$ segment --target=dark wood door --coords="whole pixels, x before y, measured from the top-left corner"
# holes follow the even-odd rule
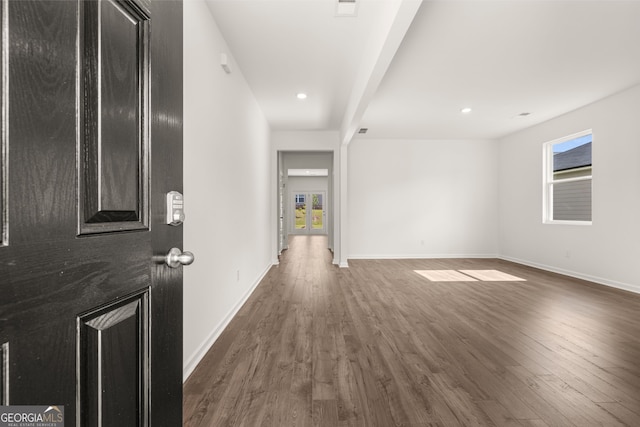
[[[125,0],[56,1],[1,0],[2,42],[2,143],[0,201],[1,244],[0,249],[0,398],[5,405],[64,405],[66,426],[181,426],[182,376],[182,267],[168,268],[163,259],[172,247],[182,248],[182,225],[166,225],[166,194],[171,191],[182,192],[182,4],[178,1]]]

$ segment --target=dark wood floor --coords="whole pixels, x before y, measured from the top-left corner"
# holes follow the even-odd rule
[[[502,261],[472,259],[351,261],[348,270],[330,265],[331,259],[324,236],[295,236],[279,265],[271,270],[183,387],[185,426],[485,426],[640,426],[640,296]],[[496,269],[527,280],[519,282],[431,282],[412,271],[432,269]]]

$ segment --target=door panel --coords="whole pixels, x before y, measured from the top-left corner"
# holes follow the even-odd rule
[[[82,27],[81,36],[82,67],[81,71],[83,116],[81,134],[85,136],[81,142],[81,191],[80,224],[81,234],[138,229],[145,229],[148,225],[148,217],[149,93],[149,43],[150,11],[141,4],[131,1],[116,2],[106,1],[90,1],[80,6]]]
[[[0,360],[9,360],[0,376],[3,402],[15,405],[64,405],[65,425],[140,425],[181,426],[182,384],[182,268],[167,268],[163,256],[173,247],[182,247],[182,227],[165,225],[165,193],[182,190],[182,6],[179,1],[47,1],[3,1],[2,22],[5,35],[3,108],[2,206],[6,211],[0,258],[0,330]]]
[[[78,334],[79,350],[78,371],[80,375],[80,385],[78,395],[82,426],[117,425],[129,426],[146,425],[148,413],[149,380],[150,376],[148,362],[149,345],[148,334],[148,291],[126,298],[113,304],[78,317]]]

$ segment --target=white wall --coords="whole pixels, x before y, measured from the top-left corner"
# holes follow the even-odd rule
[[[337,131],[275,131],[272,135],[272,141],[274,152],[281,151],[336,151],[339,147],[339,135]]]
[[[288,177],[287,184],[288,182],[288,192],[289,196],[295,193],[302,192],[323,192],[327,193],[328,189],[328,177],[306,177],[302,176],[300,177]],[[290,207],[294,205],[294,204],[290,197]],[[291,221],[292,225],[293,221]]]
[[[201,0],[184,1],[184,184],[186,220],[184,226],[184,249],[195,252],[196,262],[184,270],[184,373],[188,375],[271,265],[271,249],[275,219],[271,207],[270,130],[266,121],[221,35],[218,28],[207,7]],[[232,74],[226,75],[219,64],[221,52],[226,52],[231,62]]]
[[[348,147],[348,236],[349,258],[455,257],[496,256],[498,252],[497,239],[497,145],[496,141],[368,140],[355,139]]]
[[[499,143],[500,187],[500,249],[504,258],[606,284],[640,292],[640,270],[636,265],[640,256],[640,85],[628,90],[526,130],[506,137]],[[579,226],[542,224],[542,146],[545,142],[584,130],[593,129],[593,199],[592,204],[593,222],[592,226]]]

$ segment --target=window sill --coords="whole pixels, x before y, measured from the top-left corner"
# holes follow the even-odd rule
[[[592,225],[592,221],[580,221],[558,220],[543,220],[543,224],[548,225],[567,225],[586,226],[590,226]]]

